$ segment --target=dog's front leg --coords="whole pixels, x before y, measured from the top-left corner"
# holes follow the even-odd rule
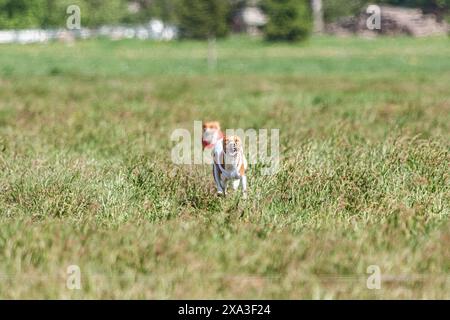
[[[242,176],[241,176],[240,180],[241,180],[243,196],[242,195],[243,199],[246,199],[247,197],[247,180],[245,175],[244,175]]]
[[[222,185],[221,179],[219,173],[219,169],[217,164],[213,164],[213,174],[217,189],[218,196],[224,194],[224,189]]]
[[[239,186],[241,179],[237,179],[233,180],[232,184],[233,188],[233,190],[237,190]]]
[[[221,174],[221,179],[223,190],[224,195],[226,195],[228,182],[227,178],[226,178],[222,175]]]

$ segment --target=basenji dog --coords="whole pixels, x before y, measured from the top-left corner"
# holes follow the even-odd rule
[[[227,187],[230,182],[231,182],[233,190],[237,190],[241,183],[242,187],[243,199],[247,198],[247,180],[246,176],[247,162],[245,156],[241,139],[237,135],[229,136],[224,136],[220,129],[220,124],[216,121],[211,122],[204,122],[203,127],[202,144],[204,149],[208,148],[212,149],[213,169],[213,175],[217,190],[218,195],[226,195]]]
[[[242,195],[244,199],[247,198],[247,181],[246,177],[247,161],[244,152],[241,140],[238,136],[234,135],[230,136],[224,136],[221,143],[222,147],[215,146],[213,153],[213,158],[214,162],[213,167],[213,172],[218,194],[221,195],[226,195],[228,183],[231,183],[233,190],[237,190],[240,184],[242,188]]]

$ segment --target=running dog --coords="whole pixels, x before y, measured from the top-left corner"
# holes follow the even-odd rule
[[[228,184],[231,182],[233,190],[237,190],[240,184],[242,185],[242,195],[245,200],[247,197],[247,181],[246,177],[247,161],[245,157],[241,140],[238,136],[233,135],[231,136],[224,136],[221,143],[216,144],[216,146],[213,151],[213,158],[214,162],[213,167],[213,173],[217,188],[218,195],[226,195]]]
[[[246,177],[247,161],[245,157],[241,139],[237,136],[224,136],[220,128],[219,122],[215,121],[203,123],[202,145],[204,149],[212,149],[213,169],[213,175],[217,190],[218,195],[226,196],[227,187],[230,181],[234,190],[237,190],[240,184],[242,184],[243,199],[247,198],[247,181]]]

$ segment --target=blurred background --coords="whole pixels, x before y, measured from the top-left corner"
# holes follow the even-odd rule
[[[324,33],[342,36],[346,36],[354,34],[369,37],[379,34],[425,36],[448,33],[450,0],[383,0],[379,1],[355,0],[112,0],[108,1],[96,0],[0,0],[0,43],[19,42],[19,43],[44,42],[55,39],[72,42],[75,38],[106,37],[116,40],[126,38],[169,40],[180,38],[213,39],[227,36],[233,33],[244,33],[253,36],[262,36],[269,40],[297,41],[306,39],[312,33]],[[378,4],[381,9],[381,28],[373,30],[367,29],[366,22],[369,15],[366,10],[369,4]],[[80,28],[68,28],[68,20],[73,19],[73,11],[68,9],[72,4],[80,8]]]

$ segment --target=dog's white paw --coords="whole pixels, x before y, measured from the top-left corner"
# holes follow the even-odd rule
[[[242,195],[242,199],[247,199],[248,197],[246,192],[245,191]]]

